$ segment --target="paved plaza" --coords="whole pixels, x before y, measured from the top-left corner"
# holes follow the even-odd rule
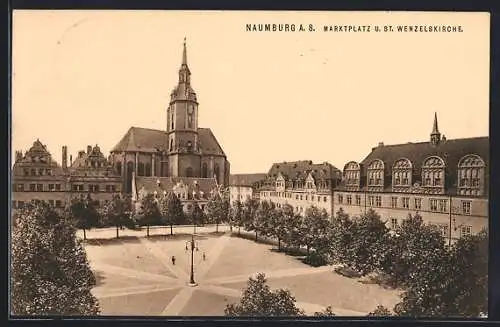
[[[188,287],[190,267],[190,251],[186,251],[186,245],[191,238],[192,227],[176,227],[173,236],[160,234],[169,234],[170,228],[151,229],[149,238],[145,238],[145,231],[136,231],[124,230],[120,239],[114,239],[115,229],[95,230],[87,232],[88,241],[85,246],[91,266],[97,276],[97,285],[92,291],[100,301],[101,314],[108,315],[203,316],[212,315],[223,315],[226,304],[238,302],[249,277],[259,272],[265,273],[271,288],[288,288],[297,299],[297,305],[310,314],[321,310],[330,305],[336,315],[365,315],[379,304],[391,308],[399,301],[398,293],[393,290],[387,290],[377,285],[361,283],[357,280],[338,275],[331,266],[313,268],[303,263],[298,258],[273,251],[271,246],[236,237],[232,237],[227,233],[213,234],[214,227],[198,228],[195,237],[198,248],[194,258],[196,287]],[[226,231],[228,227],[220,226],[219,231]],[[171,260],[172,255],[177,259],[174,266]]]

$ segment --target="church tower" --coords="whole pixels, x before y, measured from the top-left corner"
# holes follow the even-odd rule
[[[435,147],[439,145],[441,139],[441,135],[439,131],[438,126],[437,113],[435,113],[433,128],[430,136],[430,140],[431,144]]]
[[[184,38],[182,61],[178,76],[178,83],[171,93],[169,106],[167,109],[167,129],[168,143],[167,147],[168,151],[169,175],[176,177],[200,177],[201,155],[199,150],[198,137],[198,104],[196,94],[191,86],[191,74],[187,62],[187,58],[186,39]]]

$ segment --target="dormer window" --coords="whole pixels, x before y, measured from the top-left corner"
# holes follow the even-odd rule
[[[367,173],[368,182],[368,186],[373,186],[382,187],[384,184],[384,164],[381,160],[377,159],[371,162],[368,166]]]
[[[392,169],[393,181],[393,188],[396,192],[400,186],[402,187],[411,185],[412,169],[412,163],[407,158],[402,158],[395,161]]]
[[[480,157],[476,155],[466,155],[459,161],[457,173],[458,183],[458,190],[459,194],[463,195],[467,195],[480,196],[484,194],[484,181],[485,169],[486,169],[484,160]]]
[[[439,157],[435,156],[431,156],[424,160],[422,167],[422,177],[423,185],[427,190],[429,192],[434,193],[444,193],[444,189],[445,181],[444,179],[445,175],[445,164],[443,159]]]

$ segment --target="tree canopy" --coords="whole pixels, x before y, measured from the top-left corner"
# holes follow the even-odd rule
[[[242,297],[239,303],[226,305],[225,316],[294,316],[303,315],[303,311],[296,307],[295,303],[296,301],[289,291],[284,289],[271,290],[268,284],[264,274],[260,273],[254,278],[250,277],[247,283],[247,287],[244,289]]]
[[[43,202],[36,204],[29,204],[15,214],[16,223],[13,227],[12,242],[11,281],[12,303],[11,312],[16,315],[95,315],[99,313],[98,301],[91,293],[92,287],[96,284],[96,280],[90,268],[85,251],[80,240],[76,236],[76,230],[69,220],[63,218],[49,206]]]

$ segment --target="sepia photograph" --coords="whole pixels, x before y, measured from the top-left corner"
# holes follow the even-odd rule
[[[10,188],[10,317],[58,316],[209,317],[269,317],[334,319],[338,317],[487,318],[488,310],[490,14],[480,12],[302,11],[14,10],[12,14]]]

